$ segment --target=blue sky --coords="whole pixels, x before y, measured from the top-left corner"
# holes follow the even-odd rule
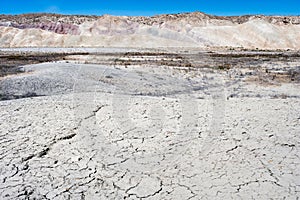
[[[246,1],[240,0],[165,0],[104,0],[0,0],[0,14],[16,14],[42,12],[46,12],[66,14],[83,14],[100,15],[104,14],[121,15],[142,15],[149,16],[166,13],[174,13],[198,11],[204,12],[209,14],[222,15],[235,15],[252,14],[281,15],[300,15],[300,0],[250,0]]]

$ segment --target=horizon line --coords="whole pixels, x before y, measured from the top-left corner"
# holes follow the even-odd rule
[[[76,16],[76,15],[81,16],[99,16],[99,17],[107,15],[111,16],[122,17],[126,16],[131,17],[151,17],[165,15],[187,14],[194,13],[200,13],[211,16],[227,17],[246,16],[293,16],[297,17],[300,16],[300,14],[287,14],[267,13],[269,14],[263,13],[244,13],[236,14],[238,13],[230,14],[215,14],[199,11],[192,11],[172,12],[164,12],[154,13],[150,15],[144,15],[140,14],[134,15],[109,13],[110,12],[103,14],[98,14],[90,13],[92,14],[80,13],[67,13],[61,12],[57,11],[59,12],[34,12],[14,13],[0,13],[0,15],[10,15],[14,16],[19,15],[40,14],[64,15],[71,16],[73,15]]]

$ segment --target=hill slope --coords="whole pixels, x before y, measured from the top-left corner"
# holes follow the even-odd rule
[[[190,13],[163,15],[147,17],[108,16],[110,15],[99,16],[66,15],[50,14],[43,14],[7,15],[0,15],[0,47],[46,46],[60,46],[64,47],[79,46],[94,46],[161,47],[181,46],[196,47],[201,47],[212,46],[216,47],[225,46],[251,48],[274,49],[300,49],[300,16],[270,16],[254,15],[225,17],[208,15],[200,12]]]

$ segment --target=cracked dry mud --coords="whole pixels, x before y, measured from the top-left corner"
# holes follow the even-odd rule
[[[300,165],[299,150],[300,110],[299,83],[275,79],[269,80],[265,75],[262,83],[240,74],[251,69],[237,68],[227,70],[198,68],[195,63],[191,62],[195,70],[171,66],[155,66],[147,64],[122,66],[123,65],[78,64],[70,62],[48,63],[27,66],[23,68],[26,73],[5,77],[1,82],[1,94],[22,95],[34,91],[39,97],[33,97],[0,101],[0,199],[251,199],[298,199],[300,195]],[[265,61],[265,67],[293,69],[299,65],[299,60],[295,59],[284,65],[278,61],[271,66]]]

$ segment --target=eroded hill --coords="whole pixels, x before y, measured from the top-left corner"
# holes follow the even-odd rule
[[[50,14],[0,15],[0,47],[7,47],[35,46],[70,47],[91,46],[96,47],[102,46],[125,47],[178,47],[182,46],[189,47],[222,47],[226,46],[233,47],[255,48],[268,49],[300,49],[300,16],[269,16],[257,15],[235,16],[214,16],[199,12],[194,13],[172,14],[161,15],[150,17],[138,17],[116,16],[105,15],[101,16],[68,15]]]

